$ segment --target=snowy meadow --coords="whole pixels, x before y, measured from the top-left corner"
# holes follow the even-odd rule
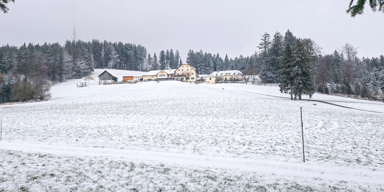
[[[330,102],[339,105],[378,112],[377,113],[344,108],[314,101],[290,101],[288,95],[280,94],[278,87],[237,84],[217,84],[213,85],[176,82],[147,82],[134,84],[100,85],[95,81],[91,81],[89,87],[77,88],[75,83],[81,80],[71,80],[52,87],[53,98],[46,102],[2,105],[0,109],[2,117],[3,139],[0,143],[0,191],[71,191],[75,190],[112,191],[130,190],[135,191],[313,191],[384,191],[384,103],[373,102],[316,94],[312,99]],[[300,119],[300,107],[303,107],[303,114],[306,163],[302,163],[302,149]],[[96,70],[94,74],[95,79],[102,70]]]

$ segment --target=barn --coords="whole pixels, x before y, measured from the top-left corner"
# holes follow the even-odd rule
[[[102,84],[109,84],[116,83],[118,80],[118,78],[112,75],[112,74],[105,70],[105,71],[101,73],[98,77],[99,77],[99,85]]]
[[[126,82],[131,81],[135,78],[132,76],[123,76],[123,82]]]

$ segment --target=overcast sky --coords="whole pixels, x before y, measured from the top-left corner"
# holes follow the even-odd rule
[[[322,47],[324,53],[330,53],[348,43],[358,47],[360,57],[375,57],[384,54],[384,14],[366,9],[364,14],[353,18],[345,12],[350,0],[222,0],[79,0],[17,0],[9,5],[10,11],[6,14],[0,13],[0,45],[10,44],[19,46],[25,42],[39,43],[50,42],[58,42],[62,44],[68,39],[72,39],[74,25],[76,25],[77,39],[88,41],[95,39],[117,42],[140,44],[147,48],[149,53],[158,52],[167,49],[179,50],[184,62],[189,49],[197,51],[201,49],[205,52],[218,53],[223,56],[227,54],[231,57],[251,55],[256,51],[262,34],[266,32],[272,35],[278,31],[284,34],[289,28],[296,37],[311,38]]]

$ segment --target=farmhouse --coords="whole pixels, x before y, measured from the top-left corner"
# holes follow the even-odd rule
[[[153,81],[157,80],[174,79],[174,75],[175,69],[170,69],[166,70],[152,70],[147,73],[143,75],[143,81]]]
[[[206,84],[215,84],[216,82],[216,76],[207,76],[205,79]]]
[[[193,82],[197,80],[197,78],[196,69],[192,66],[188,64],[181,64],[175,71],[175,79],[178,80]]]
[[[219,71],[211,73],[210,76],[214,76],[218,79],[217,80],[225,81],[242,80],[241,74],[243,73],[237,70],[228,70],[226,71]]]
[[[102,84],[107,84],[116,83],[118,80],[118,78],[112,75],[112,74],[105,70],[105,71],[101,73],[98,77],[99,77],[99,85]]]

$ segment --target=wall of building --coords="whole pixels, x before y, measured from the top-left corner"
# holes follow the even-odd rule
[[[175,75],[184,75],[189,76],[189,79],[185,81],[193,81],[193,82],[197,80],[197,77],[196,70],[189,65],[187,64],[182,64],[182,66],[181,64],[177,70],[176,68]]]
[[[147,80],[151,81],[155,81],[157,79],[157,75],[149,75],[147,76],[143,76],[143,81],[149,81]]]
[[[112,80],[115,78],[113,76],[106,72],[102,73],[99,77],[99,80]]]
[[[216,77],[206,77],[205,82],[206,80],[206,84],[215,84],[216,82]]]
[[[160,71],[157,75],[157,78],[168,78],[171,76],[169,75],[165,72],[164,71]]]

